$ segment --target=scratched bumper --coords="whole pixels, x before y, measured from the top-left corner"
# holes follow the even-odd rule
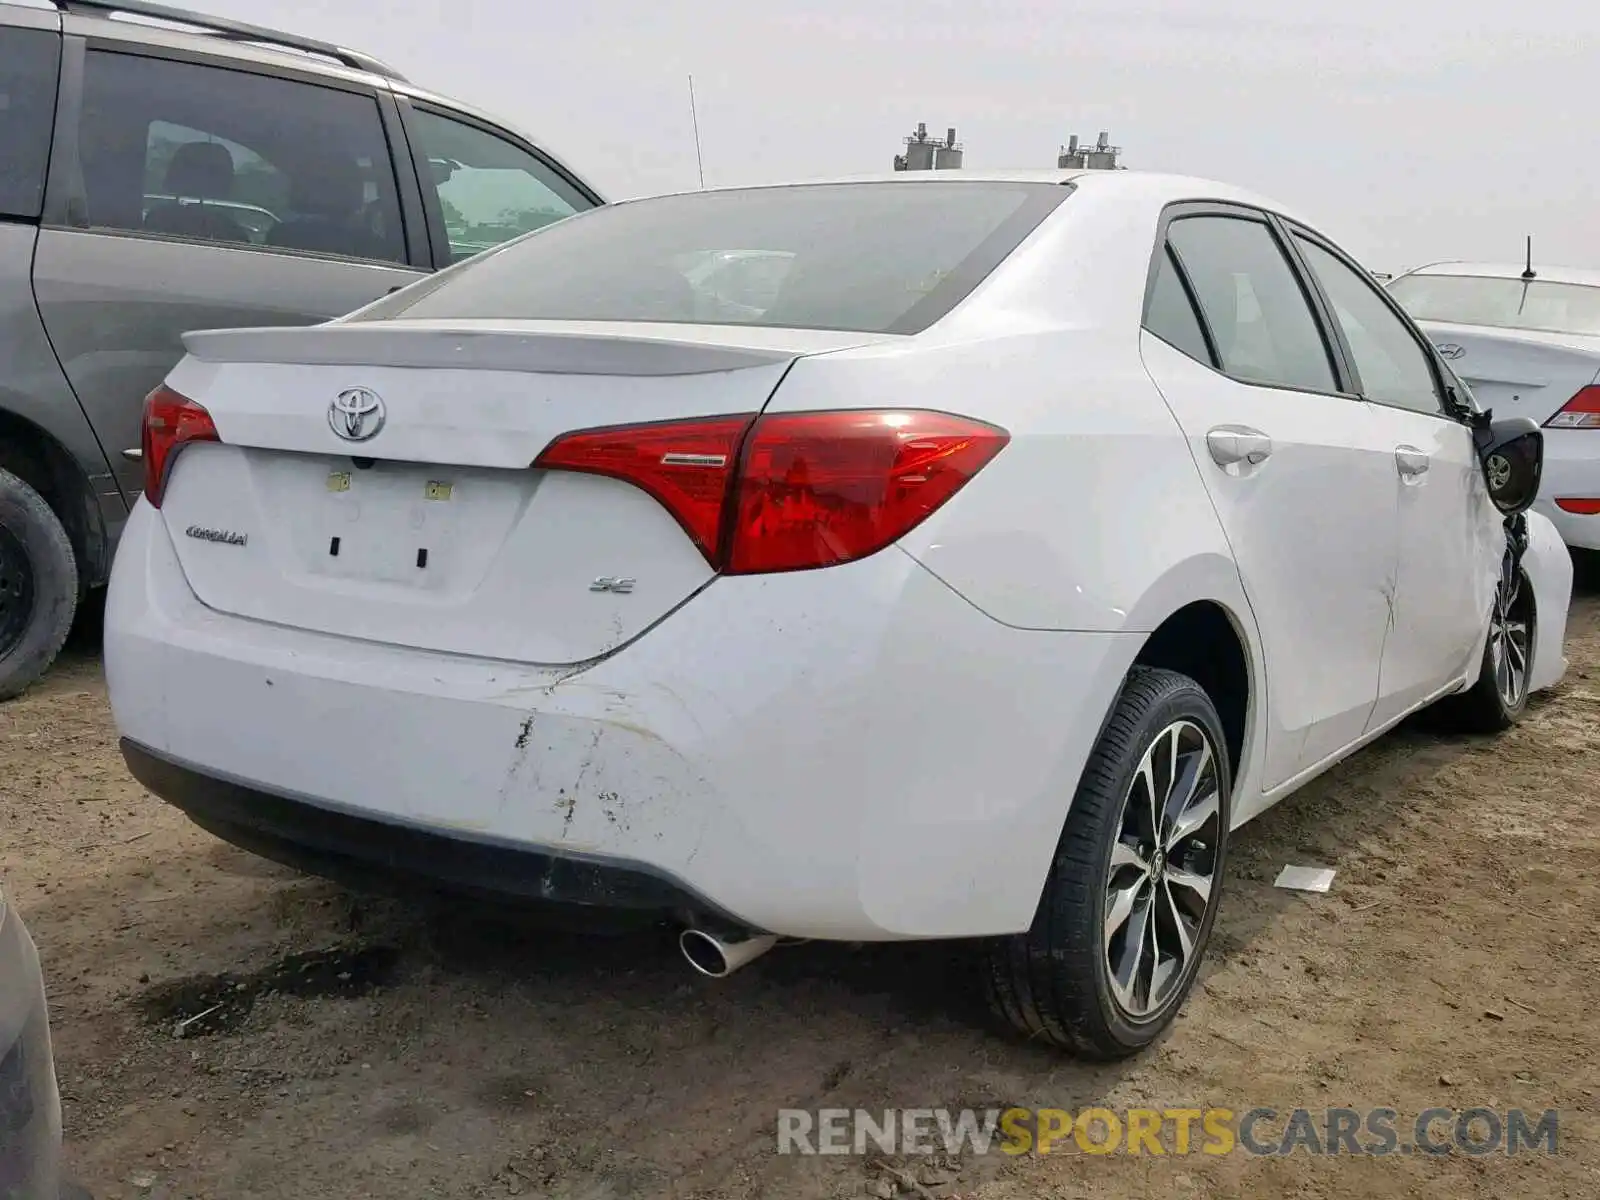
[[[130,770],[138,781],[210,832],[238,846],[305,871],[380,889],[420,884],[462,894],[671,915],[687,913],[732,918],[694,890],[645,864],[533,848],[488,837],[473,837],[340,809],[321,800],[285,795],[184,765],[124,738],[121,748]]]
[[[550,862],[574,862],[668,884],[672,893],[756,928],[796,936],[866,939],[975,936],[1027,927],[1083,762],[1138,644],[1126,636],[1013,630],[984,616],[898,549],[827,571],[719,580],[645,636],[580,672],[427,653],[272,626],[206,610],[183,581],[167,531],[139,504],[125,532],[106,605],[106,668],[115,722],[140,757],[134,769],[155,791],[193,809],[194,777],[233,787],[229,820],[209,823],[243,845],[248,813],[285,801],[438,838],[444,854],[469,856],[486,846],[525,855],[521,869],[500,858],[501,878],[537,878]],[[188,782],[176,784],[149,763],[180,767]],[[302,827],[278,841],[317,841]]]

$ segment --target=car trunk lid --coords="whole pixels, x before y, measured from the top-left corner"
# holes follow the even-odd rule
[[[1584,387],[1594,383],[1600,372],[1600,338],[1422,321],[1422,329],[1456,373],[1470,386],[1479,404],[1501,416],[1526,415],[1543,424]]]
[[[576,430],[760,411],[795,358],[877,340],[872,336],[802,331],[537,322],[514,326],[383,323],[190,334],[189,355],[168,378],[171,387],[209,410],[222,443],[190,445],[176,458],[160,509],[188,581],[201,601],[217,611],[309,630],[433,651],[556,665],[596,659],[639,635],[705,586],[715,573],[683,527],[650,494],[618,479],[531,467],[557,437]],[[335,397],[352,392],[378,401],[361,416],[358,442],[339,435]]]

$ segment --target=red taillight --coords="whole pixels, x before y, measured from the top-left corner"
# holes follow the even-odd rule
[[[542,452],[533,466],[604,475],[629,482],[649,493],[677,519],[713,567],[718,564],[723,512],[741,441],[754,416],[750,414],[714,418],[606,428],[572,433],[559,438]]]
[[[1585,498],[1559,497],[1555,499],[1555,504],[1564,511],[1576,515],[1600,515],[1600,498]]]
[[[1005,430],[961,417],[926,411],[870,410],[724,417],[578,432],[560,438],[542,453],[534,466],[602,474],[630,482],[650,493],[676,517],[714,568],[736,574],[802,570],[844,563],[870,555],[904,536],[964,486],[1010,439]]]
[[[758,573],[822,567],[863,558],[901,538],[954,495],[1005,446],[1009,436],[998,428],[947,414],[916,411],[845,411],[771,415],[758,420],[744,448],[731,517],[734,524],[726,569],[731,573]]]
[[[145,495],[152,506],[159,508],[172,461],[179,449],[193,442],[218,441],[218,434],[212,419],[205,408],[163,384],[145,398],[141,441],[143,462],[145,469]]]
[[[1546,421],[1546,428],[1580,428],[1587,429],[1600,428],[1600,386],[1590,385],[1580,390],[1556,413]]]

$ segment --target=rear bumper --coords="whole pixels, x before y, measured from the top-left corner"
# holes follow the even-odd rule
[[[1567,546],[1600,551],[1600,514],[1574,514],[1559,507],[1557,500],[1568,498],[1600,500],[1600,431],[1544,429],[1545,450],[1540,494],[1534,509],[1551,519]]]
[[[390,886],[413,882],[462,894],[661,913],[692,912],[732,919],[687,886],[643,864],[531,848],[487,838],[471,838],[334,807],[324,801],[280,794],[239,780],[222,777],[169,758],[125,738],[120,746],[130,771],[141,784],[223,840],[298,869],[360,885]]]
[[[1024,631],[993,622],[896,548],[844,567],[780,576],[719,579],[643,637],[588,667],[558,669],[441,655],[274,626],[205,609],[184,581],[165,525],[141,503],[126,528],[107,599],[104,657],[113,712],[137,775],[226,838],[374,865],[468,878],[490,892],[535,895],[543,877],[568,899],[649,907],[697,907],[775,934],[856,940],[979,936],[1027,928],[1083,764],[1142,636]]]

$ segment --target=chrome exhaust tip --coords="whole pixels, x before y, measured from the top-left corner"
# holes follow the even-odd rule
[[[779,939],[774,934],[754,934],[742,939],[726,940],[702,929],[688,928],[680,933],[679,943],[680,949],[689,964],[696,972],[713,979],[725,978],[774,947]]]

